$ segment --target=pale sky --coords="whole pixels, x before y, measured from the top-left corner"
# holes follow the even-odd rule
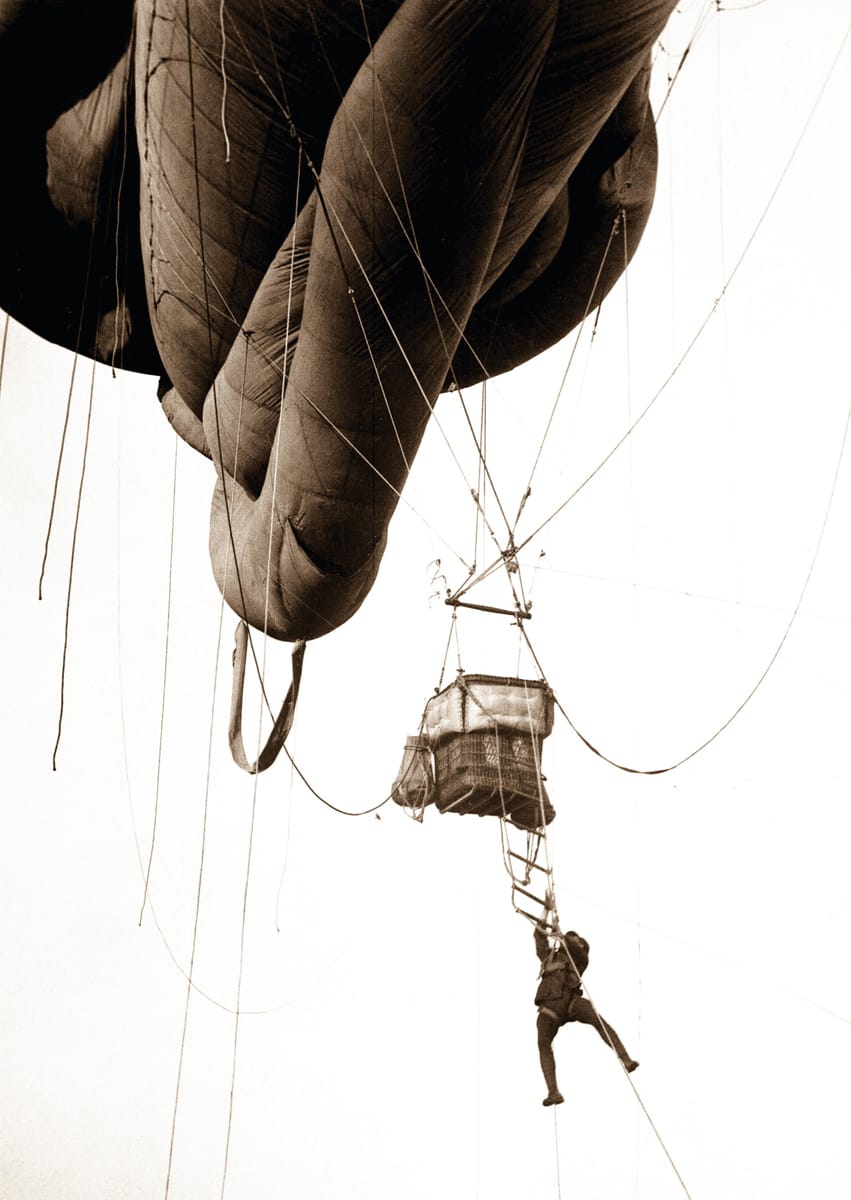
[[[418,825],[393,804],[363,818],[338,815],[309,792],[283,759],[255,781],[232,765],[226,742],[234,613],[222,612],[206,550],[213,466],[182,444],[177,449],[174,549],[170,555],[174,437],[157,405],[155,380],[95,371],[91,435],[74,570],[62,735],[54,772],[66,585],[91,373],[79,364],[42,602],[36,596],[72,358],[11,323],[0,395],[3,825],[0,843],[0,1194],[4,1200],[145,1200],[166,1195],[185,1200],[234,1200],[515,1200],[516,1196],[719,1200],[847,1200],[851,1178],[851,900],[848,731],[851,720],[851,462],[840,456],[849,407],[851,58],[847,45],[818,106],[812,109],[847,29],[847,5],[828,0],[806,13],[790,0],[769,0],[711,15],[660,120],[660,181],[652,222],[626,280],[606,302],[593,344],[581,337],[524,518],[530,532],[590,474],[666,381],[757,231],[704,334],[630,439],[521,556],[534,607],[527,633],[570,721],[611,761],[644,770],[673,765],[712,737],[765,678],[730,726],[678,769],[654,777],[623,772],[592,753],[560,716],[546,748],[547,785],[558,815],[548,834],[562,922],[591,940],[587,990],[642,1065],[628,1080],[592,1030],[569,1025],[554,1043],[565,1105],[545,1110],[535,1039],[536,960],[529,925],[512,911],[496,821],[427,814]],[[457,586],[473,553],[473,509],[439,430],[432,428],[417,461],[374,594],[346,627],[308,647],[291,753],[316,791],[339,808],[362,811],[382,801],[440,673],[451,626],[432,576]],[[512,512],[517,506],[574,338],[489,388],[489,464]],[[469,613],[458,622],[461,665],[470,672],[536,674],[507,620]],[[450,395],[437,406],[442,428],[473,476],[471,448]],[[265,654],[271,695],[284,696],[290,649],[271,642]],[[702,6],[686,4],[663,39],[672,54],[684,49]],[[157,821],[149,904],[139,920],[155,806]],[[193,994],[185,1004],[200,879]],[[172,578],[165,701],[163,681],[170,562]],[[445,682],[460,660],[452,644]]]

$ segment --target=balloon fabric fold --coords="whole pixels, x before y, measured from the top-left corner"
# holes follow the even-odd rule
[[[0,124],[16,166],[0,199],[0,306],[47,339],[120,367],[159,375],[162,409],[181,435],[216,464],[209,544],[214,574],[230,607],[254,626],[289,641],[320,637],[354,615],[375,580],[392,516],[439,393],[514,368],[561,339],[604,299],[635,250],[652,206],[656,166],[655,129],[648,98],[650,52],[674,4],[669,0],[343,0],[230,0],[224,9],[212,0],[66,0],[0,0]]]

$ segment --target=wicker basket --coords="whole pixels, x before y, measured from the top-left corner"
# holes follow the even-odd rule
[[[441,812],[486,815],[509,815],[526,828],[537,828],[550,822],[555,815],[543,787],[540,769],[541,737],[493,727],[489,730],[446,735],[434,747],[436,805]]]
[[[434,801],[434,782],[431,764],[431,757],[428,745],[419,735],[407,738],[400,767],[391,789],[392,798],[399,805],[418,811]]]

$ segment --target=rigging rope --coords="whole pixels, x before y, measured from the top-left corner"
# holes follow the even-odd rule
[[[77,364],[81,348],[86,301],[90,292],[95,246],[95,228],[93,224],[90,230],[81,298],[64,419],[54,476],[54,481],[38,585],[38,598],[42,600],[43,586],[56,510],[58,492],[64,457]],[[91,416],[92,392],[94,385],[94,359],[90,390],[83,463],[80,480],[74,533],[76,537]],[[64,705],[64,679],[67,644],[63,649],[59,728],[53,755],[54,767],[61,731],[61,710]],[[103,183],[103,162],[99,165],[93,191],[96,198],[100,196]],[[129,56],[122,84],[126,110],[130,84]],[[123,155],[119,168],[119,185],[123,184],[125,160]],[[70,608],[71,569],[69,573],[67,605]],[[116,246],[119,232],[116,227]],[[67,612],[65,636],[67,640]],[[5,355],[5,332],[3,350]],[[103,297],[98,295],[98,303]]]
[[[692,1196],[667,1144],[641,1096],[631,1075],[621,1062],[622,1073],[632,1090],[634,1096],[639,1105],[687,1200],[692,1200]],[[576,976],[582,979],[582,990],[592,1009],[596,1022],[596,1026],[613,1051],[617,1056],[617,1050],[608,1028],[590,994],[581,972],[578,968],[566,939],[556,926],[554,932]]]
[[[223,23],[222,25],[222,63],[223,65],[224,43],[224,38]],[[235,1044],[236,1040],[236,1030],[234,1030],[234,1073],[235,1071],[235,1060],[236,1048]],[[222,119],[223,121],[224,105],[224,99],[223,97],[222,106]],[[239,988],[238,991],[238,1008],[236,1008],[236,1012],[240,1013],[239,1012]],[[224,1186],[224,1176],[222,1179],[222,1192],[223,1194]],[[252,837],[253,835],[253,808],[252,810]],[[240,959],[240,986],[241,984],[241,957]],[[727,283],[725,287],[728,286],[731,281],[732,276],[731,274],[730,280],[727,280]],[[246,869],[246,895],[247,893],[247,867]],[[233,1079],[232,1081],[232,1100],[233,1098]],[[778,647],[778,652],[777,652],[776,651],[774,656],[777,656],[780,647]],[[294,769],[298,770],[298,767],[295,767],[295,763],[293,762]],[[290,762],[292,762],[292,756],[287,755],[290,757]],[[223,13],[223,0],[222,1],[222,15]],[[374,809],[369,809],[371,810],[364,810],[367,811],[374,811]],[[248,859],[250,859],[250,853],[248,853]],[[228,1122],[228,1134],[229,1132],[229,1123],[231,1122]],[[194,953],[194,942],[193,944],[193,955]],[[226,1170],[227,1168],[227,1157],[226,1159]],[[734,271],[733,269],[733,275],[735,275],[735,269]],[[334,809],[334,805],[330,805],[332,809],[333,807]],[[380,805],[377,805],[376,808],[379,808]],[[343,811],[338,809],[334,811]],[[244,918],[245,916],[245,907],[244,909]],[[181,1055],[182,1053],[182,1044],[181,1046]],[[559,1190],[559,1194],[561,1194],[561,1190]],[[769,668],[766,668],[766,674],[768,669]],[[304,776],[301,776],[302,779],[304,779]],[[323,801],[323,803],[327,803],[324,800]],[[385,801],[381,803],[386,803],[386,799]],[[250,848],[251,846],[251,839],[250,841]],[[847,431],[847,425],[846,427],[846,433]],[[835,485],[835,479],[834,481],[834,487]],[[803,592],[802,594],[802,600],[803,598]],[[797,606],[796,608],[796,614],[797,612]],[[795,614],[793,614],[793,617],[795,617]],[[769,664],[770,667],[773,664]],[[757,683],[757,686],[759,686],[759,683]],[[751,695],[753,695],[753,692],[751,692]],[[561,709],[561,706],[559,706],[559,709]],[[322,796],[318,798],[322,799]],[[169,1166],[170,1164],[170,1158],[169,1160]],[[664,768],[667,769],[672,769],[670,768]],[[351,815],[356,815],[354,814],[348,814]],[[822,533],[823,531],[823,526],[822,528]],[[809,575],[808,577],[808,582],[809,580]],[[785,639],[785,634],[784,636],[784,641]],[[629,769],[627,768],[622,768],[625,769]],[[188,30],[188,26],[187,24],[187,28]],[[790,621],[790,625],[791,627],[791,623]],[[593,752],[597,752],[599,751],[595,751]],[[311,791],[313,791],[312,789],[311,787]],[[747,701],[744,702],[747,703]],[[729,724],[729,722],[726,723]],[[300,771],[299,774],[301,774]],[[682,68],[682,63],[681,66]],[[827,521],[827,516],[826,519]],[[821,542],[821,537],[820,540]],[[568,714],[563,714],[566,715]],[[735,715],[737,714],[732,714]],[[581,738],[581,733],[580,736]],[[698,751],[693,751],[696,752]],[[605,760],[608,761],[610,760]],[[313,793],[316,794],[318,793]],[[637,1097],[637,1092],[636,1095]],[[643,1109],[643,1104],[642,1107]],[[648,1119],[649,1121],[649,1116]]]
[[[292,653],[292,681],[265,745],[262,749],[262,706],[258,714],[257,747],[254,763],[249,763],[245,753],[242,735],[242,715],[247,649],[251,641],[248,623],[242,620],[237,627],[233,667],[233,681],[229,733],[229,743],[234,760],[244,771],[254,774],[264,770],[274,762],[292,727],[299,690],[305,646],[304,640],[297,640]],[[271,564],[274,524],[274,517],[270,516],[267,546],[264,599],[262,663],[258,662],[252,643],[252,653],[262,689],[262,696],[268,707],[265,683],[266,660],[268,649],[268,622],[272,571]],[[231,485],[235,490],[241,437],[241,424],[251,334],[247,332],[235,441],[234,463]],[[283,360],[286,364],[289,344],[295,258],[294,254],[291,260],[288,287]],[[271,513],[275,514],[281,437],[279,428],[275,433],[272,469],[272,488]],[[299,155],[296,192],[296,211],[298,207],[301,159]],[[281,404],[287,376],[281,372]]]
[[[4,378],[6,354],[8,336],[10,325],[10,316],[6,312],[4,322],[2,340],[2,346],[0,349],[0,393],[2,393],[2,387]]]
[[[72,397],[79,354],[75,352],[72,357],[71,370],[66,402],[64,419],[54,475],[54,480],[47,526],[45,535],[40,573],[38,583],[38,600],[43,599],[43,587],[46,570],[50,544],[55,517],[61,473],[64,460],[65,448],[71,413]]]
[[[329,211],[321,186],[321,180],[315,166],[306,151],[304,144],[290,113],[286,96],[286,92],[275,55],[275,65],[283,100],[274,91],[265,79],[254,61],[250,51],[237,29],[237,35],[246,55],[252,63],[257,77],[288,123],[290,132],[313,177],[318,199],[324,213],[338,260],[345,277],[345,268],[334,224],[331,219],[332,214],[345,237],[343,224],[338,215]],[[339,427],[304,393],[300,392],[302,396],[342,439],[406,505],[433,535],[466,567],[463,559],[446,539],[439,534],[417,508],[382,476],[364,454],[350,441]],[[200,221],[200,198],[195,200],[199,211],[199,248],[196,252],[186,232],[178,224],[177,231],[201,263],[201,270],[204,283],[204,295],[198,297],[210,312],[208,285],[214,290],[223,308],[245,336],[249,336],[241,327],[227,302],[223,292],[212,276],[207,265],[204,250],[203,230]],[[217,437],[220,450],[221,438],[216,390],[214,380],[212,391]],[[233,537],[229,506],[225,494],[225,507],[230,539],[233,545]],[[367,285],[373,290],[365,268],[360,261],[356,260]],[[276,370],[280,369],[264,351],[260,351],[266,362]],[[407,362],[413,378],[423,396],[425,395],[409,361]],[[362,325],[353,292],[349,284],[356,317]],[[398,344],[398,339],[386,313],[382,313],[385,319]],[[244,612],[245,604],[239,572],[237,567],[238,586],[243,597],[242,606]],[[193,123],[193,147],[197,159],[196,135]],[[252,644],[252,653],[259,676],[259,670]],[[454,455],[450,442],[444,433],[444,439]],[[463,471],[456,457],[456,462],[463,477]],[[197,175],[196,171],[196,197],[198,192]]]
[[[110,367],[115,378],[116,359],[119,348],[119,331],[125,327],[127,322],[126,297],[120,286],[120,243],[122,207],[121,198],[124,193],[130,135],[130,116],[129,107],[131,63],[133,56],[136,35],[135,24],[131,33],[124,84],[124,103],[121,109],[121,120],[122,130],[120,163],[118,170],[117,187],[115,203],[114,272],[113,276],[115,309],[117,316],[113,324],[113,343],[110,358]]]
[[[168,1200],[169,1195],[176,1137],[176,1131],[192,994],[193,990],[197,990],[194,981],[195,960],[197,955],[202,892],[206,861],[207,833],[210,804],[212,769],[212,755],[214,740],[214,719],[224,613],[224,602],[222,598],[220,605],[216,642],[207,744],[207,757],[194,911],[189,966],[185,976],[187,981],[180,1039],[164,1189],[164,1200]]]
[[[537,450],[528,478],[523,501],[511,532],[513,537],[521,515],[526,496],[531,492],[532,483],[541,459],[546,442],[549,436],[558,406],[563,394],[585,324],[591,310],[592,302],[612,248],[612,245],[622,219],[625,229],[626,217],[625,210],[622,209],[617,218],[613,221],[595,278],[589,292],[582,318],[576,330],[574,340]],[[601,303],[598,307],[598,316],[602,307]],[[625,269],[626,267],[626,244],[625,246]]]
[[[198,221],[198,242],[202,268],[203,294],[208,320],[208,351],[211,368],[215,360],[213,345],[206,263],[204,230],[202,217],[194,87],[194,67],[189,0],[184,0],[184,11],[190,108],[192,116],[191,127],[195,183],[195,196]],[[202,829],[189,972],[191,982],[197,949],[209,806],[212,759],[213,730],[224,605],[221,598],[208,738],[207,764]],[[183,1017],[165,1183],[165,1200],[169,1195],[183,1067],[192,991],[191,986],[187,986]],[[242,591],[226,488],[224,486],[225,508],[236,576],[241,596]],[[229,1116],[226,1138],[222,1190],[226,1174],[231,1125]],[[216,429],[221,457],[221,440],[214,380],[213,393]],[[227,556],[224,569],[227,573],[231,556]],[[146,76],[150,71],[150,58],[148,58]]]
[[[837,488],[851,421],[851,404],[847,411],[835,468],[827,503],[815,547],[799,596],[780,640],[763,670],[750,690],[728,718],[706,739],[690,752],[669,765],[651,769],[633,767],[617,762],[598,749],[580,732],[556,696],[555,700],[556,706],[571,728],[589,750],[608,764],[627,773],[646,775],[664,774],[677,768],[696,756],[724,732],[740,714],[755,694],[774,665],[790,633],[801,607],[817,562]],[[520,630],[541,673],[545,677],[537,655],[531,644],[525,625],[521,625]]]
[[[84,438],[74,517],[66,587],[63,639],[60,674],[59,701],[56,735],[52,755],[52,770],[57,771],[57,758],[62,732],[65,704],[65,685],[69,643],[71,607],[75,561],[89,446],[93,405],[96,365],[93,359],[91,366],[91,371]]]
[[[721,303],[752,246],[783,184],[830,82],[851,33],[851,24],[849,24],[796,140],[763,209],[719,294],[715,299],[678,360],[643,410],[607,454],[576,488],[557,506],[555,510],[517,545],[518,553],[565,509],[602,469],[632,434],[670,384],[702,335]]]
[[[160,799],[164,735],[172,608],[177,479],[178,453],[178,434],[174,432],[174,446],[168,564],[168,572],[160,712],[153,811],[150,843],[147,865],[144,871],[144,887],[138,922],[141,926],[148,897],[150,880],[156,839]]]
[[[253,780],[249,827],[244,872],[244,880],[241,915],[237,981],[233,1025],[233,1035],[231,1059],[231,1072],[226,1135],[221,1187],[221,1200],[224,1200],[233,1122],[240,1024],[242,1014],[241,1003],[244,972],[249,890],[255,833],[259,779],[255,772]],[[260,740],[260,717],[258,717],[258,757]]]
[[[116,579],[116,608],[118,617],[119,691],[119,709],[122,737],[122,752],[126,792],[139,872],[145,891],[146,904],[141,907],[150,913],[160,940],[170,960],[190,988],[214,1007],[231,1014],[235,1010],[201,987],[179,961],[169,942],[154,905],[150,889],[151,860],[149,855],[147,865],[142,849],[134,807],[129,763],[122,649],[123,645],[120,557],[122,516],[121,467],[121,441],[120,436],[116,455],[119,483],[117,494],[117,559],[119,568]],[[158,752],[155,810],[159,802],[160,788],[160,753],[162,746],[163,723],[161,710],[160,734]],[[270,1008],[242,1011],[247,1015],[260,1015],[275,1011],[283,1005]],[[173,487],[172,518],[172,536],[175,524],[174,484]],[[163,700],[165,695],[166,663],[163,665]],[[175,433],[175,458],[180,444],[179,436]],[[167,614],[167,646],[170,620]],[[151,854],[153,850],[154,833],[152,829]],[[139,921],[140,925],[144,914],[140,912]],[[123,409],[119,406],[119,419]],[[169,557],[171,572],[171,547]],[[222,634],[219,626],[219,640]]]
[[[629,925],[640,925],[642,931],[690,950],[699,955],[710,957],[723,964],[729,975],[741,975],[750,971],[755,974],[753,961],[735,960],[669,932],[636,919],[558,883],[555,890],[568,894],[603,913]],[[851,1027],[851,1014],[843,1014],[808,996],[789,987],[782,979],[778,979],[775,972],[764,986],[773,993],[780,991],[843,1025]]]
[[[353,257],[358,266],[362,277],[373,296],[374,300],[386,323],[388,329],[395,340],[400,353],[408,365],[412,378],[418,387],[432,417],[435,421],[458,470],[466,482],[466,477],[463,469],[452,446],[435,414],[434,405],[430,403],[421,385],[394,328],[373,287],[367,271],[364,265],[360,260],[348,238],[345,227],[339,216],[328,203],[322,192],[320,176],[309,156],[305,154],[305,160],[313,176],[318,198],[327,222],[341,267],[345,277],[345,269],[339,247],[331,220],[333,214],[342,238],[346,242]],[[372,168],[373,180],[377,182],[384,194],[387,201],[395,215],[399,227],[409,244],[422,271],[430,298],[437,297],[465,342],[463,332],[458,324],[454,319],[449,308],[441,298],[439,290],[429,276],[418,247],[415,230],[411,221],[405,192],[404,183],[399,174],[399,167],[384,103],[380,80],[376,78],[374,84],[381,108],[385,116],[385,123],[393,152],[393,160],[396,165],[404,203],[408,212],[409,221],[407,225],[402,219],[401,215],[396,209],[381,179],[375,163],[359,129],[355,126],[355,133],[359,140],[365,155]],[[289,124],[291,134],[296,140],[299,147],[303,150],[303,142],[290,112],[285,89],[281,80],[279,66],[275,55],[275,66],[281,88],[281,97],[277,96],[269,86],[251,55],[250,48],[246,46],[244,40],[240,36],[240,41],[247,56],[252,63],[257,77],[269,93],[273,101],[278,107]],[[383,478],[374,466],[328,418],[309,397],[305,396],[305,400],[314,408],[318,415],[322,416],[351,449],[358,453],[368,467],[378,475],[387,486],[391,486],[387,480]],[[314,30],[317,41],[325,58],[331,74],[341,95],[342,91],[333,71],[330,60],[324,47],[320,33],[314,21]],[[512,528],[507,519],[498,491],[488,475],[495,501],[498,505],[509,532],[509,543],[512,539]],[[488,470],[483,449],[472,430],[472,426],[467,417],[470,428],[480,461],[484,466],[484,471]],[[368,348],[369,340],[364,329],[353,291],[349,285],[353,305]],[[361,11],[368,45],[372,48],[372,43],[364,11]],[[478,493],[472,489],[467,480],[467,485],[477,505],[480,505]],[[618,223],[616,219],[610,236],[609,246],[616,231]],[[593,293],[593,287],[586,305],[586,317],[590,306]],[[668,88],[668,96],[676,81],[678,71]],[[608,250],[608,245],[600,269],[602,270]],[[396,495],[400,494],[398,489],[392,488]],[[461,555],[456,556],[463,562]],[[445,539],[440,539],[447,545]],[[437,322],[439,329],[441,323]]]
[[[705,30],[715,5],[713,0],[704,0],[703,10],[699,14],[693,31],[683,51],[677,55],[678,63],[673,75],[668,74],[668,86],[655,118],[657,124],[669,101],[674,87],[685,65],[687,59],[692,49]],[[669,53],[660,42],[660,47],[669,58]]]
[[[120,698],[119,706],[122,735],[123,760],[126,792],[140,877],[145,890],[146,906],[151,915],[157,933],[170,961],[186,982],[189,989],[220,1010],[232,1015],[234,1008],[218,999],[199,985],[193,975],[194,965],[188,970],[182,965],[170,944],[155,907],[150,888],[151,860],[149,855],[146,867],[135,814],[129,765],[122,645],[121,557],[119,552],[116,557],[118,562],[116,606],[118,621],[119,686]],[[175,512],[177,453],[181,441],[175,432],[175,459],[172,496],[172,510],[169,561],[169,603],[167,607],[165,660],[168,654],[168,632],[170,624],[170,600],[172,557],[172,547],[176,523]],[[116,455],[119,481],[116,504],[118,517],[116,529],[117,535],[117,552],[121,548],[122,494],[120,485],[122,449],[120,436]],[[161,709],[160,734],[158,750],[155,810],[159,802],[160,788],[160,759],[163,729],[163,709]],[[278,1010],[288,1002],[261,1009],[242,1009],[243,1015],[264,1015]],[[163,705],[165,698],[165,679],[168,669],[163,661]],[[223,605],[220,610],[220,623],[217,637],[220,643],[222,630],[221,617]],[[211,758],[208,753],[208,792]],[[119,423],[123,408],[119,406]],[[206,810],[203,824],[206,832]],[[150,851],[153,852],[153,831]]]
[[[372,171],[373,182],[377,183],[422,273],[438,331],[443,339],[443,333],[434,305],[436,296],[451,323],[476,360],[484,376],[488,378],[489,374],[473,348],[468,343],[464,332],[430,275],[420,252],[395,149],[394,139],[387,118],[380,81],[376,77],[375,86],[385,118],[385,126],[408,218],[408,226],[403,220],[382,180],[373,157],[358,127],[352,126]],[[474,501],[478,504],[478,495],[471,486],[455,450],[421,384],[390,319],[380,302],[364,265],[358,257],[347,235],[344,224],[339,215],[328,203],[322,192],[321,177],[309,157],[305,155],[342,270],[345,278],[346,274],[336,235],[330,219],[333,214],[343,239],[348,246],[364,280],[371,293],[391,335],[394,340],[429,411],[430,418],[437,427],[452,458]],[[303,143],[289,109],[285,91],[281,84],[283,100],[274,94],[254,61],[243,41],[243,47],[254,67],[255,73],[289,124],[291,134],[301,149]],[[318,30],[315,28],[316,37],[341,97],[343,93],[333,71]],[[361,320],[351,282],[347,279],[354,310],[369,350],[369,342]],[[366,457],[361,455],[368,467],[398,496],[402,498],[400,491],[389,484]],[[483,451],[470,426],[479,461],[487,474],[488,470]],[[510,526],[497,491],[491,479],[492,490],[509,533]],[[448,548],[453,549],[446,541],[432,530]],[[355,447],[344,437],[346,444],[359,453]],[[333,423],[329,422],[339,435],[343,436]],[[367,41],[372,45],[367,29]],[[463,564],[463,559],[453,551]],[[313,402],[305,396],[309,404]]]
[[[220,0],[219,13],[219,23],[221,39],[220,72],[222,83],[222,94],[220,112],[220,120],[225,148],[225,162],[230,163],[230,142],[227,128],[226,113],[228,82],[226,68],[226,42],[225,19],[225,0]]]
[[[222,435],[214,366],[215,358],[213,344],[209,284],[211,278],[206,259],[204,228],[201,199],[192,42],[189,0],[184,0],[184,15],[186,30],[189,103],[192,116],[191,127],[198,237],[198,250],[202,280],[202,299],[207,315],[208,352],[213,379],[211,390],[219,463],[223,462]],[[277,756],[282,738],[289,732],[298,685],[295,673],[296,663],[295,657],[293,685],[276,722],[267,748],[270,756],[258,755],[256,767],[262,759],[266,766]],[[222,493],[231,554],[226,558],[225,573],[232,558],[244,619],[247,607],[236,547],[232,518],[232,498],[228,494],[227,477],[222,482]],[[243,647],[243,674],[236,698],[236,679],[232,706],[231,743],[237,762],[249,770],[242,745],[240,725],[241,693],[244,676],[244,651]],[[240,440],[241,418],[250,331],[242,330],[247,343],[243,371],[243,383],[237,420],[235,457],[231,488],[235,488]],[[251,637],[247,632],[247,645],[251,652],[265,702],[269,704],[265,689],[264,676]],[[289,339],[289,322],[291,313],[292,274],[295,263],[294,255],[290,267],[290,284],[287,313],[287,343]],[[267,569],[264,615],[264,637],[268,619],[269,593],[269,573]],[[270,522],[267,567],[271,551],[272,527]],[[299,671],[303,645],[297,660]],[[295,204],[299,203],[297,186]],[[280,439],[276,438],[276,455]],[[300,158],[298,179],[300,183]]]

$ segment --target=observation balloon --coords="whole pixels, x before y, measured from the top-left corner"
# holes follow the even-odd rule
[[[359,608],[375,579],[389,524],[437,396],[520,365],[563,337],[604,299],[634,252],[651,209],[657,147],[648,94],[651,49],[674,6],[673,0],[280,0],[180,0],[0,0],[0,111],[8,171],[0,199],[0,305],[44,338],[116,366],[159,375],[161,405],[179,433],[216,464],[210,539],[213,572],[230,606],[250,623],[285,641],[315,638],[339,626]]]

